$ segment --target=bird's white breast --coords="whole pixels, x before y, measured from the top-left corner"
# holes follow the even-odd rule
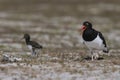
[[[27,46],[31,51],[32,47],[31,45],[27,45]]]
[[[103,42],[101,38],[100,38],[98,34],[97,37],[92,41],[84,41],[85,45],[90,49],[90,48],[99,49],[103,49],[104,45],[103,47]]]

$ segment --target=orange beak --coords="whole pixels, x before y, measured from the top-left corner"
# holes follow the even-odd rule
[[[81,35],[86,28],[86,26],[82,25],[82,27],[78,30],[82,32],[80,33]]]
[[[82,27],[78,30],[80,31],[84,31],[86,28],[86,26],[82,25]]]
[[[83,25],[80,29],[80,30],[84,31],[86,28],[87,27]]]

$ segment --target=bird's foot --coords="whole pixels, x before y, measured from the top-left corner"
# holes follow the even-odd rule
[[[91,59],[93,61],[98,59],[99,58],[99,54],[97,53],[93,53]]]

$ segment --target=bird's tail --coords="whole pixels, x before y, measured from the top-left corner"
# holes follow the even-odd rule
[[[108,53],[109,53],[109,50],[106,46],[103,50],[103,52]]]

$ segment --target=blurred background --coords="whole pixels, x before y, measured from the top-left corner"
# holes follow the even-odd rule
[[[0,48],[1,50],[10,51],[18,51],[27,50],[24,40],[21,40],[22,36],[23,38],[24,33],[28,33],[31,35],[32,39],[33,40],[38,42],[44,46],[44,48],[50,49],[54,48],[63,48],[82,49],[83,45],[80,42],[80,34],[78,30],[83,22],[87,20],[93,23],[93,27],[97,30],[102,32],[105,37],[107,43],[109,47],[113,49],[117,49],[120,48],[120,30],[119,32],[120,26],[120,0],[70,0],[0,0]]]

